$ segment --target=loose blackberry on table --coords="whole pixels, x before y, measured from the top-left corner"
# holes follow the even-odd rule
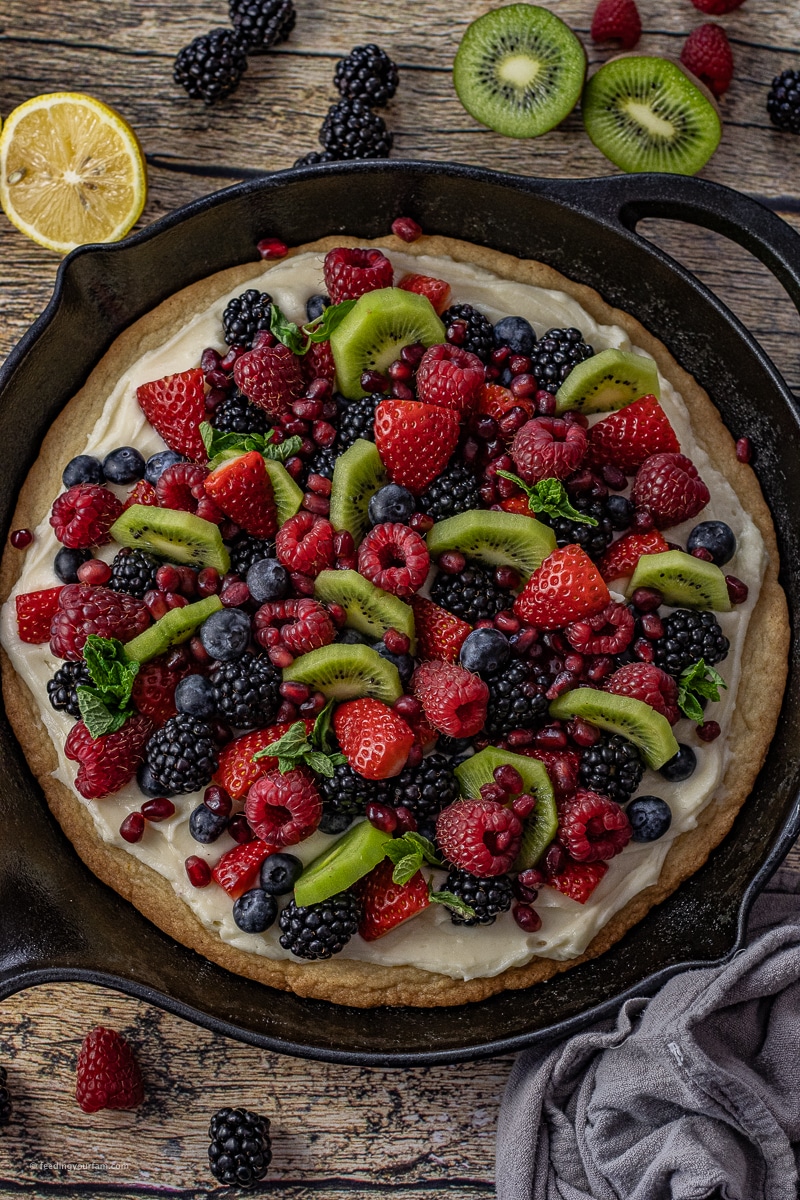
[[[393,788],[390,803],[396,807],[407,807],[417,818],[424,820],[435,816],[445,807],[457,799],[459,795],[458,781],[453,773],[451,760],[443,754],[433,753],[427,757],[416,767],[407,767],[394,779],[387,781]]]
[[[545,694],[550,681],[544,673],[533,668],[521,659],[513,660],[504,670],[486,676],[489,693],[485,731],[490,738],[503,738],[514,730],[535,728],[547,718],[548,704]]]
[[[92,686],[92,680],[84,661],[81,659],[64,662],[47,683],[47,692],[49,701],[54,710],[66,712],[77,720],[81,717],[77,691],[79,686]]]
[[[471,305],[466,303],[450,305],[442,314],[441,319],[447,330],[456,322],[464,322],[466,326],[466,336],[457,343],[461,348],[474,354],[486,364],[490,361],[494,345],[493,325],[487,317]]]
[[[210,424],[220,433],[229,433],[246,434],[250,433],[265,434],[270,427],[270,421],[264,409],[251,403],[241,392],[235,391],[218,405],[212,414]]]
[[[337,395],[336,400],[340,410],[336,447],[339,452],[346,450],[358,439],[375,442],[374,426],[375,410],[380,402],[388,397],[380,395],[370,395],[360,400],[350,401]]]
[[[156,574],[162,562],[154,556],[144,551],[122,547],[115,556],[111,564],[111,575],[106,586],[115,591],[123,592],[140,599],[149,591],[156,587]]]
[[[212,1174],[223,1184],[248,1187],[265,1177],[272,1156],[269,1134],[269,1119],[242,1108],[222,1108],[212,1117],[209,1127],[210,1144],[208,1148],[209,1163]]]
[[[339,160],[385,158],[389,155],[393,142],[393,137],[382,118],[360,100],[343,99],[331,106],[320,129],[319,140],[323,147]]]
[[[160,793],[168,796],[190,793],[200,789],[209,783],[218,766],[217,750],[209,725],[200,719],[184,714],[179,714],[169,720],[148,742],[145,751],[145,764],[152,782],[158,786]]]
[[[511,881],[508,876],[502,875],[485,878],[479,878],[462,869],[453,867],[449,872],[442,889],[453,894],[474,910],[474,917],[463,916],[454,911],[450,911],[450,918],[453,924],[470,926],[495,924],[496,916],[510,909],[513,897]]]
[[[210,679],[214,687],[217,713],[237,728],[246,729],[269,725],[275,718],[280,702],[281,675],[266,655],[256,654],[242,657],[233,661],[214,663],[210,673]]]
[[[293,0],[229,0],[229,14],[232,23],[242,39],[249,53],[254,54],[264,53],[273,47],[287,40],[296,23],[296,12]]]
[[[470,624],[474,624],[481,619],[493,619],[499,611],[511,607],[513,600],[512,594],[506,589],[499,587],[495,581],[493,568],[468,561],[464,569],[456,574],[447,574],[442,571],[438,572],[431,587],[431,599],[438,604]]]
[[[12,1108],[10,1093],[7,1084],[7,1073],[5,1068],[0,1065],[0,1127],[8,1125],[11,1116]]]
[[[730,643],[723,633],[718,621],[712,612],[683,609],[676,609],[663,618],[664,632],[662,637],[651,642],[655,664],[676,677],[680,676],[683,670],[697,662],[702,658],[708,666],[714,666],[727,656]]]
[[[540,389],[555,394],[568,375],[577,364],[593,356],[594,349],[584,341],[580,330],[573,328],[554,328],[547,331],[536,344],[530,356],[531,361],[530,373],[534,375]]]
[[[645,767],[637,747],[618,734],[603,734],[595,745],[583,750],[579,773],[581,786],[591,791],[600,793],[621,804],[626,803],[637,789],[643,776]]]
[[[280,945],[298,957],[310,960],[328,959],[342,950],[356,932],[361,914],[361,906],[356,896],[350,892],[341,892],[317,904],[298,907],[293,899],[279,914],[281,932]]]
[[[474,471],[459,463],[455,462],[449,466],[431,483],[426,491],[419,499],[419,509],[438,521],[465,511],[481,507],[480,485]]]
[[[399,77],[397,66],[379,46],[373,43],[354,47],[352,51],[338,62],[335,70],[334,83],[343,97],[362,100],[372,107],[382,107],[393,97],[398,87]]]
[[[767,110],[772,124],[781,130],[800,135],[800,70],[787,69],[774,78],[767,97]]]
[[[183,86],[191,99],[202,99],[206,105],[210,105],[232,93],[238,85],[247,67],[247,57],[243,42],[237,32],[228,28],[220,27],[196,38],[179,52],[175,60],[173,76],[176,83]]]

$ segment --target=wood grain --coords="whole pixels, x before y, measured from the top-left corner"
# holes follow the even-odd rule
[[[208,1117],[222,1104],[251,1106],[272,1119],[275,1155],[269,1175],[269,1193],[289,1200],[397,1197],[412,1200],[445,1195],[453,1200],[493,1195],[494,1125],[511,1060],[419,1071],[346,1068],[277,1056],[213,1035],[129,997],[84,985],[52,985],[25,992],[0,1007],[0,1060],[8,1066],[16,1116],[0,1139],[0,1195],[53,1196],[168,1195],[202,1197],[214,1188],[204,1160]],[[450,65],[463,29],[496,0],[391,4],[374,0],[297,0],[298,24],[287,46],[252,62],[237,94],[213,111],[187,99],[171,82],[171,59],[190,38],[226,21],[226,0],[186,0],[180,7],[164,0],[5,0],[0,15],[0,114],[37,93],[53,90],[87,90],[118,108],[139,133],[149,161],[150,192],[143,223],[250,173],[284,168],[316,144],[316,131],[334,95],[331,80],[336,59],[357,43],[378,40],[401,65],[401,89],[385,115],[395,135],[394,157],[467,162],[534,175],[588,177],[609,172],[609,165],[584,136],[579,114],[532,144],[510,141],[481,128],[460,108],[451,86]],[[773,74],[800,63],[797,41],[799,0],[751,0],[721,21],[731,38],[736,64],[735,82],[721,106],[726,136],[703,175],[761,199],[800,230],[800,139],[779,134],[769,126],[763,100]],[[639,230],[696,272],[748,325],[795,389],[800,389],[800,362],[796,353],[800,319],[775,280],[750,254],[717,235],[669,222],[651,221]],[[96,1022],[110,1025],[131,1036],[144,1070],[148,1100],[138,1112],[83,1115],[72,1098],[74,1064],[81,1038]],[[50,297],[58,260],[0,221],[0,356],[7,353]],[[666,6],[658,0],[638,0],[646,32],[640,51],[678,55],[686,33],[705,19],[685,0]],[[594,63],[611,53],[591,46],[588,34],[594,0],[552,0],[550,7],[582,34]],[[797,847],[787,861],[800,871]]]

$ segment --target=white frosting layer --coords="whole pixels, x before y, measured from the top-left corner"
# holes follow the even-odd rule
[[[599,930],[631,897],[658,880],[662,862],[674,838],[696,826],[699,812],[714,798],[718,799],[727,756],[724,736],[710,745],[700,745],[692,735],[692,722],[682,721],[674,728],[677,739],[697,746],[698,768],[690,780],[676,785],[647,770],[639,793],[661,795],[672,807],[673,821],[669,833],[655,844],[631,844],[609,864],[609,871],[584,907],[550,888],[543,888],[535,905],[543,923],[537,934],[525,934],[507,912],[490,927],[465,928],[452,925],[447,911],[437,904],[376,942],[368,943],[355,935],[341,957],[390,965],[410,965],[462,979],[495,975],[539,955],[561,960],[579,956]],[[160,824],[148,824],[142,841],[131,846],[118,835],[123,817],[139,808],[143,798],[135,784],[99,802],[80,799],[91,814],[100,838],[134,855],[167,879],[204,925],[234,947],[276,959],[292,957],[279,946],[277,924],[262,935],[245,934],[233,923],[230,898],[215,884],[196,890],[188,881],[183,864],[188,855],[199,855],[213,865],[234,843],[226,834],[211,846],[200,845],[188,834],[188,816],[202,798],[199,793],[176,798],[176,816]],[[417,257],[392,254],[398,278],[409,270],[441,277],[451,282],[454,301],[475,303],[493,322],[510,313],[527,317],[539,336],[549,327],[577,326],[596,350],[617,347],[642,353],[619,326],[599,326],[574,299],[563,293],[510,282],[478,268],[443,258]],[[737,555],[728,569],[748,583],[748,603],[717,618],[731,643],[730,655],[719,668],[729,687],[712,713],[726,731],[735,705],[742,648],[749,617],[757,600],[766,561],[762,539],[750,518],[741,508],[732,488],[694,441],[686,407],[680,395],[661,378],[661,402],[679,438],[709,487],[711,500],[702,517],[727,521],[738,539]],[[221,315],[229,297],[245,289],[240,285],[139,361],[117,381],[83,451],[99,457],[120,445],[135,444],[146,457],[165,446],[147,423],[136,400],[137,385],[196,366],[205,346],[222,350]],[[17,637],[14,594],[57,585],[51,564],[59,547],[49,523],[49,511],[37,528],[19,582],[2,611],[0,637],[14,665],[38,700],[42,723],[60,754],[56,776],[72,789],[76,768],[62,753],[72,720],[54,711],[47,701],[46,682],[60,664],[46,646],[23,645]],[[267,289],[289,318],[302,322],[306,298],[322,290],[322,258],[312,253],[285,260],[246,286]],[[308,862],[333,839],[317,834],[291,851]],[[670,530],[670,538],[683,543],[692,523]],[[104,547],[102,557],[112,558],[115,547]]]

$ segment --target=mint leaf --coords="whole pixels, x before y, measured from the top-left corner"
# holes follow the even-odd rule
[[[274,302],[271,307],[270,320],[270,332],[296,355],[301,356],[307,353],[312,343],[317,343],[329,340],[331,334],[349,312],[355,304],[356,300],[347,300],[335,305],[330,305],[313,321],[299,327],[288,319]]]
[[[310,740],[317,749],[327,753],[329,749],[332,727],[334,700],[331,698],[320,712],[315,721]]]
[[[303,330],[306,334],[310,343],[328,341],[333,332],[356,304],[356,299],[342,301],[335,305],[330,305],[325,308],[320,316],[313,321],[303,326]]]
[[[263,447],[248,447],[260,449],[264,457],[283,463],[289,458],[296,454],[301,447],[302,443],[302,439],[295,435],[277,444],[268,441]],[[268,437],[272,436],[270,432]]]
[[[497,474],[517,484],[526,494],[530,511],[537,513],[541,512],[554,517],[563,517],[582,524],[597,526],[598,521],[574,508],[561,481],[551,478],[540,481],[534,485],[528,485],[519,476],[498,468]]]
[[[334,778],[334,766],[329,757],[321,751],[310,750],[305,755],[304,761],[308,767],[327,778]]]
[[[326,750],[317,748],[315,741],[316,724],[310,740],[308,739],[304,722],[298,721],[281,737],[266,747],[256,752],[253,757],[254,762],[267,757],[278,757],[278,771],[284,774],[300,766],[306,766],[318,774],[328,778],[333,778],[335,767],[347,761],[344,755],[338,752],[330,753]]]
[[[127,719],[128,713],[108,705],[91,689],[84,685],[77,687],[78,704],[83,721],[91,737],[95,739],[120,729]]]
[[[139,669],[139,664],[126,659],[122,643],[115,639],[108,639],[92,634],[87,639],[84,648],[84,659],[88,671],[95,687],[115,693],[124,701],[129,699],[135,677]]]
[[[392,877],[394,882],[399,884],[406,883],[425,862],[435,866],[440,866],[441,862],[432,843],[420,834],[411,831],[398,838],[392,839],[384,844],[385,855],[396,865]]]
[[[274,434],[271,429],[264,434],[250,433],[245,434],[229,433],[218,433],[208,422],[202,422],[199,427],[201,435],[208,457],[208,469],[213,470],[224,462],[252,451],[257,451],[265,457],[275,461],[284,462],[301,448],[302,440],[297,436],[293,436],[278,444],[273,442]]]
[[[727,689],[727,685],[721,675],[702,659],[683,670],[678,680],[678,708],[689,718],[699,724],[705,719],[698,697],[715,702],[720,700],[720,688]]]
[[[420,869],[421,863],[416,855],[410,854],[402,858],[395,864],[392,876],[393,882],[399,885],[403,885],[409,882]]]
[[[291,758],[301,756],[307,744],[305,725],[301,720],[292,725],[288,731],[278,739],[255,753],[253,757],[253,762],[265,757]]]
[[[273,302],[270,313],[270,332],[296,355],[302,355],[306,353],[308,348],[308,343],[304,334],[296,324],[288,320],[277,305]]]
[[[469,919],[475,917],[475,910],[458,897],[452,893],[447,891],[429,891],[429,898],[431,902],[441,904],[462,917]]]

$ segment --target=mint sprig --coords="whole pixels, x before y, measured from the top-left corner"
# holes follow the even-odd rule
[[[133,684],[140,666],[126,657],[122,643],[115,639],[108,639],[89,634],[84,647],[84,660],[93,685],[80,685],[77,689],[78,704],[82,718],[91,737],[95,739],[118,730],[135,710],[131,702]]]
[[[678,680],[678,707],[684,715],[700,725],[705,719],[703,710],[698,698],[704,698],[713,702],[720,701],[720,688],[727,689],[727,684],[718,672],[701,659],[683,670]]]
[[[554,478],[545,479],[533,485],[529,485],[516,475],[499,468],[496,474],[513,482],[523,490],[527,497],[530,511],[537,513],[541,512],[554,517],[563,517],[578,523],[597,526],[599,521],[573,508],[562,482]]]
[[[301,356],[306,354],[312,344],[329,340],[332,333],[355,305],[356,300],[348,300],[326,307],[320,315],[312,321],[300,326],[288,320],[277,305],[272,303],[270,313],[270,332],[296,355]]]
[[[278,770],[283,774],[303,765],[328,779],[334,777],[334,768],[347,762],[345,755],[329,750],[329,741],[332,701],[330,701],[318,716],[309,738],[303,721],[295,722],[284,735],[266,747],[256,752],[253,757],[254,762],[266,757],[276,757],[278,761]]]
[[[437,856],[435,847],[429,840],[416,832],[410,831],[402,836],[387,841],[384,846],[386,855],[394,865],[392,880],[399,885],[407,883],[425,863],[435,866],[442,866],[441,859]]]
[[[199,429],[208,457],[208,469],[213,470],[223,462],[254,450],[259,452],[266,458],[280,462],[284,462],[301,448],[301,439],[295,435],[280,443],[273,443],[274,430],[269,430],[265,434],[251,433],[243,434],[218,432],[208,422],[201,422]]]
[[[463,918],[469,919],[475,917],[475,910],[464,901],[450,892],[445,890],[437,891],[429,890],[429,898],[431,902],[443,905]]]

